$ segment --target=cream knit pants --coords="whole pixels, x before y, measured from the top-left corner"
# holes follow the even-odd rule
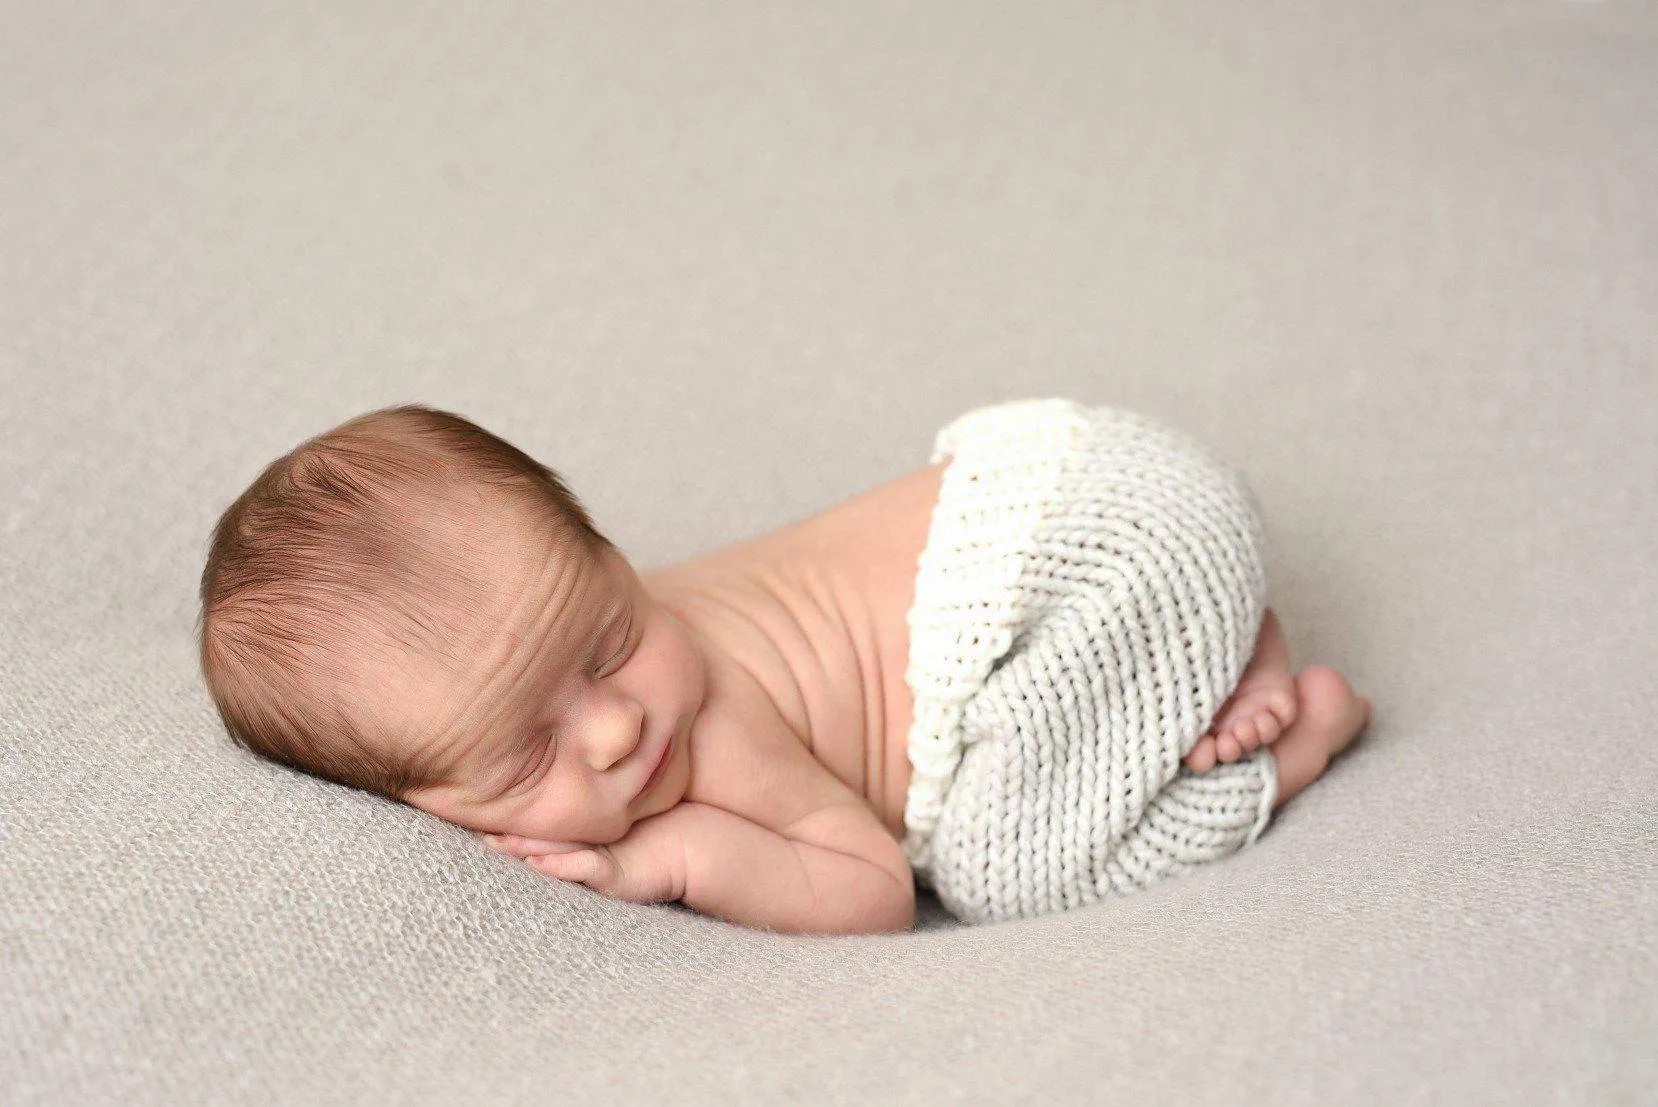
[[[951,914],[973,923],[1046,915],[1128,893],[1238,851],[1264,831],[1277,790],[1276,761],[1268,749],[1199,774],[1179,763],[1230,695],[1253,652],[1266,598],[1262,523],[1253,494],[1236,471],[1185,434],[1137,413],[1058,398],[992,404],[964,413],[936,434],[931,462],[950,458],[918,568],[906,680],[914,696],[915,716],[907,742],[913,773],[906,801],[904,849],[920,884],[933,888]]]

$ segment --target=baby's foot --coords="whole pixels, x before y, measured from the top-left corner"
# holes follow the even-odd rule
[[[1195,772],[1205,772],[1218,762],[1232,762],[1276,740],[1295,720],[1298,708],[1297,689],[1285,640],[1276,616],[1269,610],[1265,613],[1256,649],[1232,695],[1217,714],[1211,726],[1183,760]]]
[[[1298,717],[1270,751],[1277,767],[1278,789],[1272,808],[1274,812],[1324,772],[1330,761],[1350,744],[1359,732],[1369,726],[1374,711],[1371,699],[1357,696],[1340,672],[1325,666],[1308,666],[1296,679],[1298,698]]]

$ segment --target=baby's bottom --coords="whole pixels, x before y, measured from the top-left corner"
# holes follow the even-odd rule
[[[1308,666],[1295,679],[1300,705],[1295,719],[1269,748],[1277,762],[1279,790],[1273,805],[1274,811],[1324,772],[1331,758],[1345,748],[1369,722],[1372,714],[1371,701],[1354,693],[1339,671],[1323,666]]]
[[[1275,809],[1317,777],[1356,733],[1369,711],[1335,671],[1315,666],[1295,678],[1286,655],[1260,667],[1275,677],[1238,692],[1264,617],[1266,584],[1260,511],[1242,477],[1185,435],[1149,419],[1115,409],[1041,403],[972,414],[941,433],[934,454],[952,454],[917,578],[910,667],[922,677],[909,751],[912,766],[904,846],[918,877],[956,917],[972,923],[1041,916],[1129,894],[1232,854],[1257,840]],[[1268,708],[1293,692],[1305,702],[1276,735],[1258,732],[1257,698]],[[1232,762],[1181,766],[1229,696],[1233,702],[1206,756]],[[993,600],[970,608],[959,601],[969,595]],[[1242,755],[1252,739],[1268,745]]]

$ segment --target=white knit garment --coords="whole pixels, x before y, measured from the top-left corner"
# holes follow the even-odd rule
[[[1179,764],[1233,691],[1253,651],[1267,599],[1262,526],[1255,497],[1236,470],[1183,433],[1137,413],[1055,399],[1013,401],[972,409],[938,431],[930,461],[950,459],[918,566],[906,679],[915,699],[903,846],[917,877],[953,915],[972,924],[1046,915],[1130,893],[1241,849],[1265,830],[1277,790],[1276,760],[1267,748],[1199,774]]]

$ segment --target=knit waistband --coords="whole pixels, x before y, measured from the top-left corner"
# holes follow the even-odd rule
[[[964,707],[1009,649],[1028,602],[1019,585],[1042,521],[1062,502],[1065,467],[1082,456],[1081,438],[1090,418],[1088,409],[1073,400],[1048,398],[987,405],[966,412],[937,432],[929,464],[951,459],[944,471],[925,546],[919,558],[914,600],[906,618],[911,636],[905,679],[913,694],[914,716],[907,740],[912,771],[905,804],[903,849],[913,868],[925,867],[942,806],[962,756],[962,718]]]

